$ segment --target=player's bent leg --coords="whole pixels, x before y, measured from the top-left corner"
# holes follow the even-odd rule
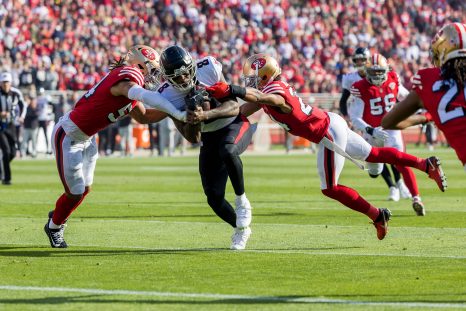
[[[369,155],[365,160],[368,162],[377,163],[381,162],[383,163],[394,164],[402,166],[413,167],[427,173],[429,177],[435,181],[441,191],[445,191],[447,186],[445,173],[444,174],[440,164],[440,160],[434,156],[426,159],[422,159],[390,147],[373,147]]]

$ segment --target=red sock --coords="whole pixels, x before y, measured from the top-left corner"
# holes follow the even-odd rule
[[[370,219],[375,220],[379,214],[379,209],[373,206],[363,198],[359,194],[356,190],[342,185],[337,185],[327,189],[322,190],[323,194],[333,199],[338,201],[348,207],[363,214],[367,215]]]
[[[394,148],[390,147],[372,147],[371,151],[369,155],[366,159],[367,162],[376,163],[385,163],[416,168],[426,173],[427,164],[426,159],[422,159],[406,153],[400,151]]]
[[[87,195],[89,191],[86,189],[82,196],[79,200],[74,200],[70,198],[64,193],[60,196],[56,203],[56,207],[53,214],[52,220],[54,224],[59,225],[63,224],[69,217],[72,213],[81,203]]]
[[[419,192],[417,183],[416,178],[414,173],[410,168],[398,165],[395,165],[396,169],[402,174],[403,178],[404,181],[412,196],[418,196]]]

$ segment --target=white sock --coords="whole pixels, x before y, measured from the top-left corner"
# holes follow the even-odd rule
[[[56,225],[52,220],[51,218],[48,225],[48,227],[51,229],[59,229],[60,227],[60,225]]]

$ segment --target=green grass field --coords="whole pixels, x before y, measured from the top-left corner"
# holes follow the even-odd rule
[[[247,154],[243,156],[247,194],[253,206],[253,232],[246,251],[229,251],[232,229],[216,217],[204,200],[195,156],[171,158],[103,158],[98,161],[92,192],[69,220],[65,235],[69,249],[51,249],[43,229],[48,214],[62,190],[53,160],[13,161],[13,186],[0,186],[0,310],[48,310],[56,307],[62,310],[193,310],[392,310],[415,309],[419,310],[466,309],[466,202],[465,185],[466,175],[452,150],[439,149],[434,152],[441,158],[450,185],[446,193],[441,193],[433,182],[420,172],[416,173],[427,212],[426,217],[416,217],[409,200],[387,202],[388,191],[382,179],[372,179],[347,161],[340,183],[353,187],[378,207],[389,207],[393,213],[389,235],[382,241],[377,240],[375,230],[366,216],[352,211],[320,194],[315,155],[306,154],[261,156]],[[426,150],[409,147],[410,152],[423,157],[430,155]],[[232,188],[228,185],[228,199],[234,200]]]

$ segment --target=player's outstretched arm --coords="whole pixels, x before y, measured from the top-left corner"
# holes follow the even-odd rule
[[[162,111],[170,115],[179,120],[184,121],[186,120],[186,112],[178,110],[172,103],[159,94],[155,92],[147,90],[135,83],[131,81],[122,81],[112,86],[111,91],[112,95],[117,96],[125,96],[132,100],[136,100],[148,105],[152,108]]]
[[[244,87],[236,85],[229,85],[223,82],[219,82],[210,87],[206,87],[206,89],[214,98],[236,97],[240,98],[248,102],[252,103],[268,105],[273,106],[280,108],[282,112],[286,113],[290,113],[292,109],[286,102],[282,96],[275,94],[270,94],[264,93],[256,89],[248,87]]]
[[[147,108],[146,109],[142,103],[138,102],[137,104],[129,114],[134,119],[139,123],[144,124],[155,123],[160,121],[164,119],[168,114],[162,111],[155,109]]]
[[[428,116],[424,115],[413,115],[417,110],[423,108],[423,104],[421,100],[415,91],[411,91],[407,97],[399,103],[395,104],[392,110],[387,114],[383,118],[381,124],[383,128],[388,129],[403,129],[414,125],[423,124],[430,121]]]
[[[240,113],[245,116],[248,117],[262,108],[261,107],[260,104],[247,102],[240,106]]]

